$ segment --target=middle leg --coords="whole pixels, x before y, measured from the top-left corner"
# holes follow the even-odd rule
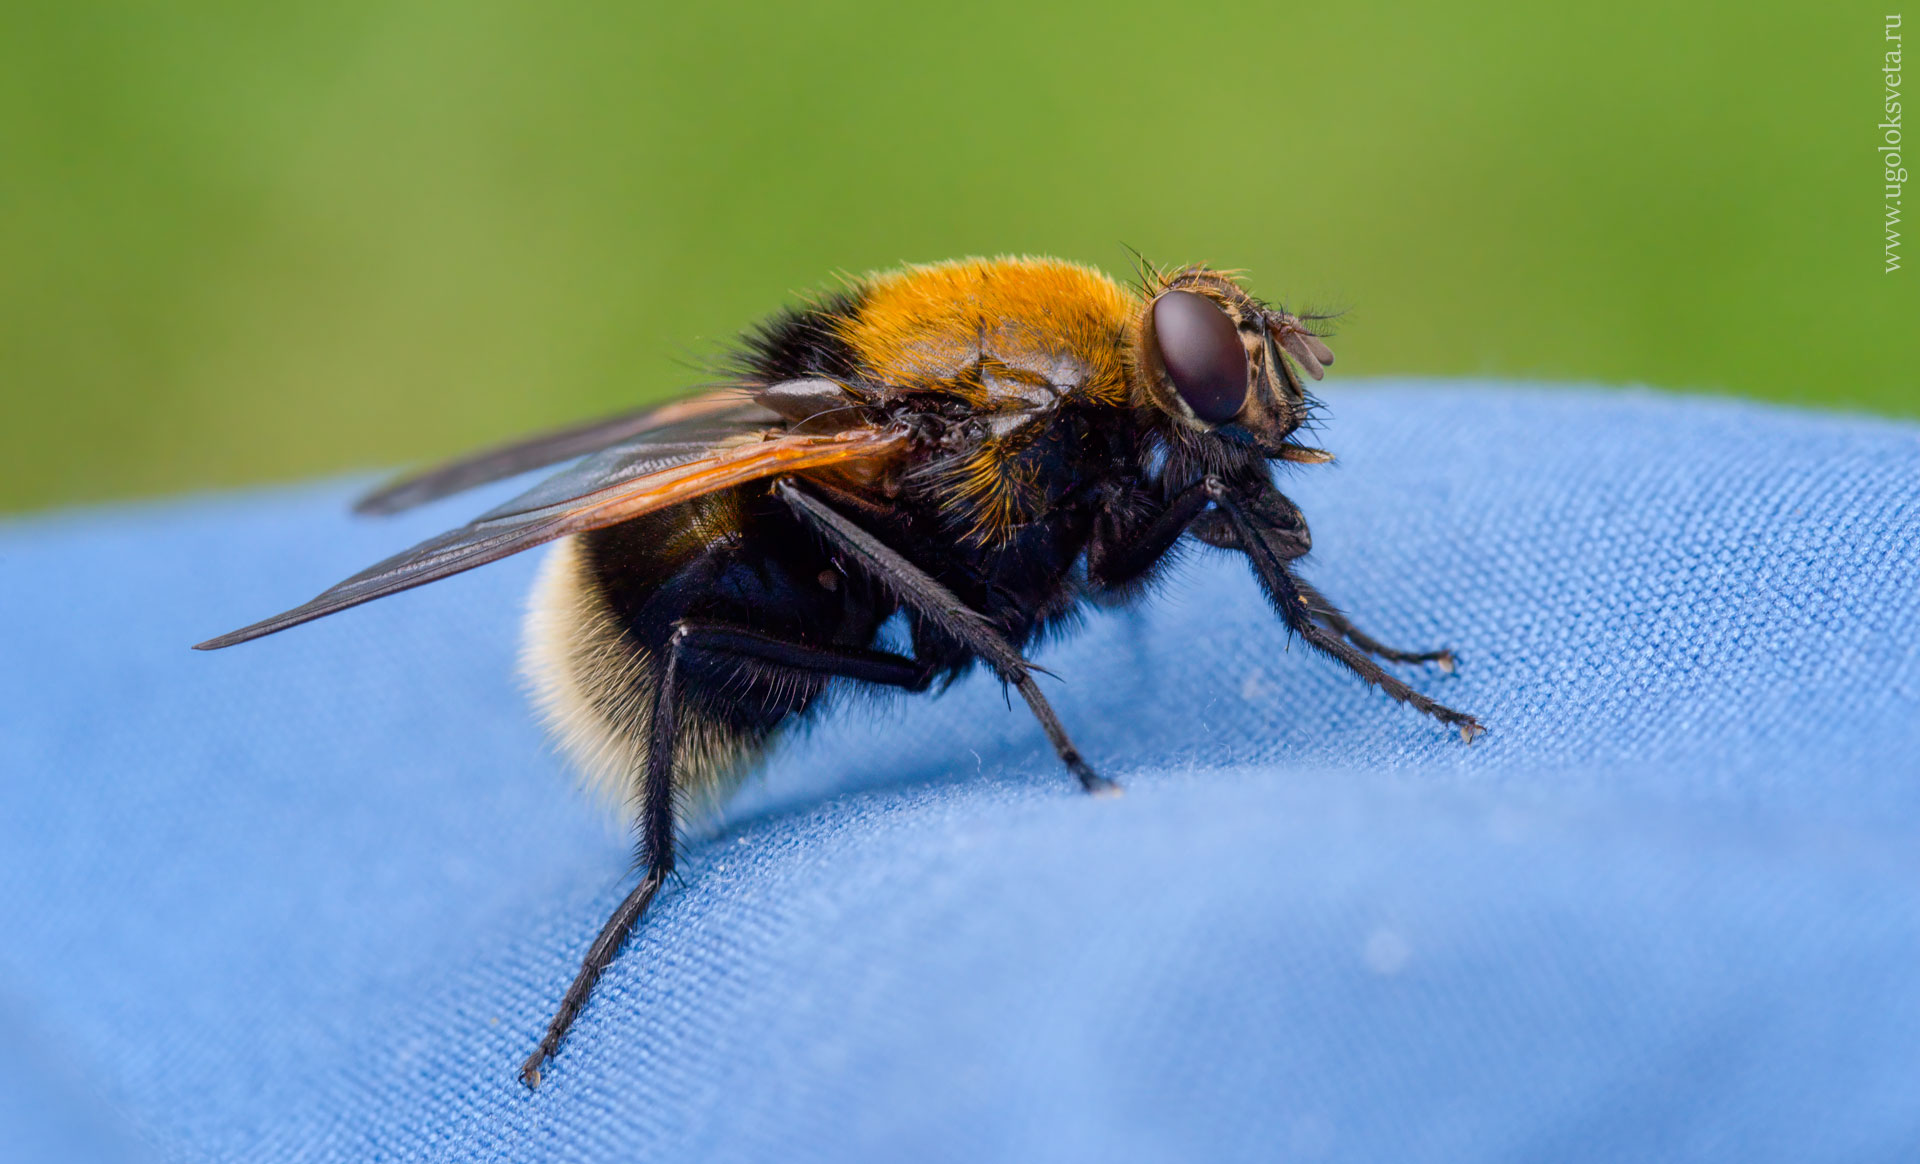
[[[1032,676],[1033,667],[1001,631],[926,572],[824,501],[787,479],[781,479],[773,486],[776,493],[829,544],[858,564],[864,573],[888,589],[897,599],[984,659],[1006,683],[1013,686],[1026,701],[1058,755],[1089,794],[1112,794],[1120,786],[1096,773],[1082,757]]]

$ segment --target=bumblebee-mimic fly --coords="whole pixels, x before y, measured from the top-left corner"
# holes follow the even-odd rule
[[[694,801],[716,802],[734,789],[782,728],[814,710],[835,681],[921,692],[982,662],[1025,699],[1061,760],[1089,793],[1115,788],[1087,764],[1038,687],[1022,650],[1088,600],[1137,598],[1183,536],[1243,553],[1287,629],[1388,695],[1472,738],[1480,723],[1413,690],[1374,661],[1452,666],[1448,651],[1401,652],[1367,636],[1293,570],[1311,544],[1302,513],[1275,487],[1268,462],[1324,463],[1331,455],[1294,439],[1313,407],[1300,374],[1317,379],[1334,357],[1307,320],[1257,300],[1231,274],[1198,266],[1144,273],[1135,291],[1086,266],[1046,259],[963,260],[878,274],[777,317],[746,334],[725,387],[667,405],[532,438],[399,480],[362,500],[359,510],[384,514],[571,457],[579,462],[472,522],[367,569],[291,611],[199,645],[230,646],[558,539],[538,582],[526,628],[525,658],[547,720],[590,779],[628,809],[636,823],[643,878],[603,927],[521,1077],[531,1087],[674,866],[677,824]],[[909,649],[885,650],[880,628],[903,614]]]

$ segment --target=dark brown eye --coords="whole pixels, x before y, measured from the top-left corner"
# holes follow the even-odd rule
[[[1232,320],[1210,299],[1201,294],[1176,290],[1162,294],[1153,306],[1153,326],[1162,362],[1180,396],[1199,419],[1213,426],[1227,422],[1242,410],[1247,395],[1249,371],[1245,351]]]

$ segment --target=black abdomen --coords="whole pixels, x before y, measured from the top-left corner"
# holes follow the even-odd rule
[[[893,607],[864,580],[850,580],[839,572],[817,542],[763,487],[719,494],[582,537],[582,566],[625,637],[659,668],[677,626],[692,623],[739,627],[814,648],[868,647]],[[682,660],[679,681],[689,714],[757,746],[789,716],[812,708],[827,683],[819,677],[767,672],[732,659],[695,654]]]

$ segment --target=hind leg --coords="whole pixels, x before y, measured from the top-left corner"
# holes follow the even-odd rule
[[[520,1078],[530,1089],[539,1086],[541,1067],[554,1055],[592,993],[597,981],[619,952],[673,870],[675,855],[673,758],[680,725],[686,709],[685,664],[696,655],[734,661],[751,676],[775,682],[843,678],[913,691],[927,688],[931,669],[915,660],[885,651],[857,649],[823,649],[724,623],[684,621],[675,625],[655,686],[640,829],[645,874],[602,927],[539,1044],[520,1069]]]

